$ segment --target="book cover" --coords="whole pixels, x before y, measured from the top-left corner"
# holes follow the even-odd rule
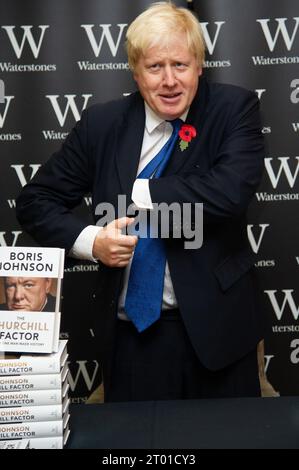
[[[67,340],[59,340],[57,352],[42,355],[36,354],[9,355],[5,354],[0,355],[0,376],[25,375],[48,374],[56,374],[60,373],[66,362],[68,357],[67,350]]]
[[[64,250],[53,248],[21,247],[0,247],[0,351],[8,352],[12,351],[32,353],[49,353],[57,351],[60,325],[60,304],[64,262]]]

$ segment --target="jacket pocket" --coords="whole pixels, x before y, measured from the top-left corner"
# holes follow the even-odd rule
[[[246,273],[254,264],[256,260],[255,254],[247,251],[236,254],[230,256],[223,261],[215,268],[214,273],[219,283],[222,290],[225,291],[228,289]]]

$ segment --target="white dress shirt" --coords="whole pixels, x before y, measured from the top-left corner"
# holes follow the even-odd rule
[[[137,176],[160,150],[171,136],[173,129],[172,125],[168,122],[158,117],[145,102],[145,126],[142,146]],[[90,225],[85,228],[79,235],[70,251],[69,255],[76,258],[96,261],[93,257],[92,252],[93,244],[96,236],[101,227]],[[138,208],[145,209],[153,209],[149,188],[148,179],[136,179],[132,191],[132,200]],[[177,301],[174,292],[169,270],[168,263],[166,262],[164,281],[164,285],[162,307],[163,310],[177,308]],[[123,319],[127,319],[124,309],[125,300],[131,264],[131,260],[124,271],[122,290],[119,298],[118,313],[119,317]],[[185,122],[188,110],[180,117]]]

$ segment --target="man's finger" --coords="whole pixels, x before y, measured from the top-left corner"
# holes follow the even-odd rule
[[[134,222],[134,218],[132,217],[121,217],[123,218],[116,219],[106,226],[109,227],[119,229],[121,229],[128,226],[129,225]]]
[[[136,243],[137,245],[138,238],[137,236],[129,235],[119,235],[121,236],[117,237],[117,244],[121,247],[127,248],[129,249],[135,247]]]

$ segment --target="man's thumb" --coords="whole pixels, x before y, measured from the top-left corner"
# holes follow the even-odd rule
[[[134,222],[134,217],[122,217],[118,219],[115,219],[111,224],[111,225],[114,224],[114,227],[117,229],[121,229],[129,225]]]

